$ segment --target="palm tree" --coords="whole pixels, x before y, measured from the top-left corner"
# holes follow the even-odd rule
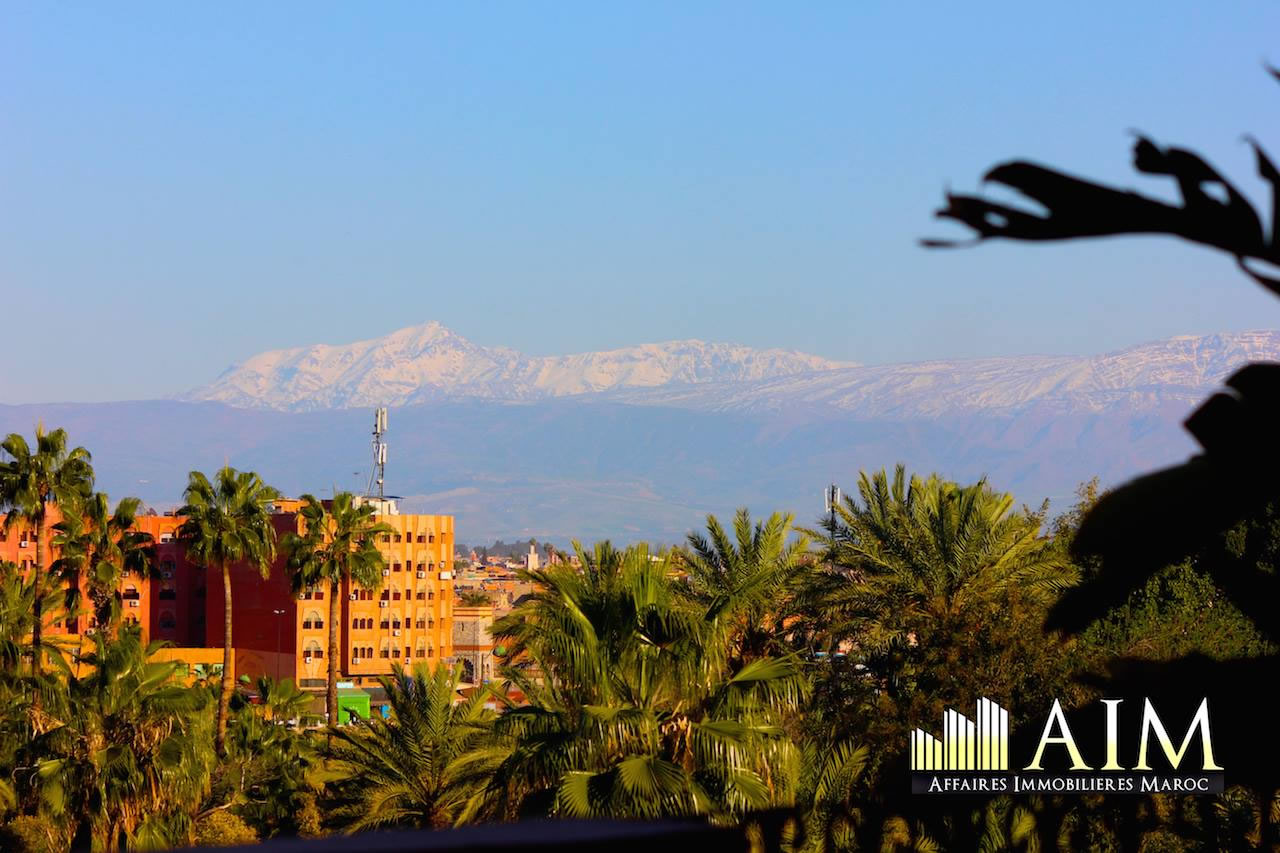
[[[392,531],[391,526],[376,521],[376,510],[372,504],[358,502],[350,492],[338,492],[328,508],[312,495],[303,495],[304,504],[300,513],[304,523],[304,532],[287,534],[281,548],[287,556],[295,590],[299,591],[328,583],[330,596],[326,704],[329,726],[338,726],[337,684],[339,651],[340,597],[343,584],[352,585],[375,591],[381,586],[386,561],[376,547],[376,537]]]
[[[174,842],[171,821],[183,822],[205,795],[214,758],[207,741],[207,694],[200,688],[183,686],[178,677],[179,663],[147,660],[162,644],[143,645],[138,629],[125,630],[114,642],[99,634],[94,637],[94,650],[81,659],[91,669],[85,677],[67,676],[67,709],[58,724],[34,740],[31,748],[37,756],[35,779],[45,813],[66,822],[71,833],[102,851],[119,851],[122,842],[130,848],[168,846]]]
[[[152,565],[152,536],[134,529],[141,503],[138,498],[128,497],[119,501],[112,513],[106,492],[94,492],[79,511],[67,514],[54,528],[56,535],[52,544],[59,549],[60,557],[53,568],[68,584],[68,610],[76,610],[81,577],[85,580],[97,631],[106,631],[109,638],[115,637],[121,616],[120,581],[126,573],[148,574]]]
[[[32,648],[32,673],[39,672],[44,654],[43,637],[45,596],[41,594],[47,581],[50,552],[50,510],[60,506],[74,506],[87,497],[92,488],[93,476],[90,453],[80,446],[68,450],[66,433],[61,428],[45,433],[43,426],[37,426],[34,451],[21,435],[12,432],[0,444],[0,450],[10,461],[0,463],[0,509],[8,510],[3,523],[7,531],[20,524],[33,528],[36,542],[32,582],[36,593],[33,597]]]
[[[792,595],[807,571],[803,559],[808,549],[808,541],[803,536],[788,544],[793,516],[774,512],[767,520],[753,524],[748,510],[742,507],[734,515],[732,539],[714,515],[707,515],[707,537],[697,533],[689,533],[687,550],[674,552],[675,563],[688,573],[688,594],[704,611],[706,619],[725,622],[732,645],[731,659],[734,669],[764,655],[784,653],[782,642],[786,632],[785,621],[790,616]]]
[[[604,542],[588,553],[574,543],[583,571],[563,566],[523,573],[536,587],[528,602],[494,623],[492,634],[510,649],[503,676],[527,696],[528,704],[510,708],[494,723],[498,732],[513,739],[516,747],[495,778],[501,782],[497,796],[503,812],[542,811],[573,817],[653,817],[696,814],[724,817],[792,801],[794,786],[788,774],[793,750],[781,727],[784,715],[797,708],[807,686],[794,657],[760,657],[733,671],[729,664],[726,621],[711,619],[677,592],[664,562],[654,562],[642,546],[619,552]]]
[[[234,688],[233,669],[232,604],[231,565],[241,560],[257,568],[264,579],[268,577],[275,555],[276,533],[270,517],[269,504],[280,496],[277,490],[264,484],[257,474],[225,466],[216,473],[213,483],[202,472],[192,471],[184,495],[185,504],[177,513],[185,519],[177,534],[186,544],[188,557],[198,565],[221,572],[224,596],[224,646],[222,683],[216,722],[215,740],[217,752],[223,755],[230,699]]]
[[[848,496],[822,538],[838,570],[818,575],[818,612],[830,643],[853,640],[864,654],[873,656],[927,644],[927,634],[970,627],[1013,604],[1047,605],[1076,580],[1076,570],[1041,529],[1044,512],[1014,511],[1013,496],[992,491],[984,481],[963,487],[936,477],[907,479],[904,466],[898,465],[891,483],[885,471],[860,475],[858,499]]]
[[[492,735],[493,712],[486,709],[487,691],[477,690],[468,698],[458,702],[459,669],[440,665],[434,672],[423,662],[410,672],[395,664],[392,677],[379,678],[391,709],[390,719],[359,720],[353,725],[337,731],[336,758],[347,774],[345,807],[338,813],[350,831],[390,827],[449,827],[475,818],[485,806],[485,791],[491,777],[509,751]]]

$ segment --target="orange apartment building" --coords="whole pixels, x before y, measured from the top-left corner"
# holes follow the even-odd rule
[[[453,659],[453,567],[454,521],[452,516],[400,514],[393,500],[370,499],[378,503],[378,520],[393,527],[377,544],[387,563],[380,591],[342,588],[339,677],[358,684],[373,684],[377,675],[390,674],[392,664],[436,663]],[[327,681],[328,588],[293,594],[281,555],[265,580],[253,566],[232,566],[233,621],[232,630],[236,673],[294,678],[301,688],[323,689]],[[188,561],[176,533],[183,520],[170,514],[139,517],[137,526],[154,537],[156,556],[156,577],[124,576],[120,585],[124,621],[141,626],[145,638],[168,641],[178,647],[221,647],[224,633],[224,600],[220,580]],[[0,535],[0,560],[15,563],[21,571],[29,571],[35,561],[35,534],[16,528]],[[274,508],[273,523],[279,536],[299,530],[298,501],[281,500]],[[49,634],[75,634],[94,627],[58,619],[45,627]],[[181,648],[172,651],[181,659]]]
[[[386,563],[380,591],[342,587],[339,632],[339,677],[357,685],[372,684],[378,675],[390,674],[393,663],[406,666],[452,660],[453,570],[454,517],[445,515],[399,514],[393,500],[369,499],[380,504],[377,519],[394,529],[377,543]],[[233,620],[232,637],[237,653],[237,671],[294,678],[301,688],[324,688],[327,676],[329,600],[327,587],[294,595],[280,558],[265,582],[254,567],[232,567]],[[212,586],[206,598],[207,645],[222,646],[224,630],[223,594]],[[278,536],[298,530],[299,518],[291,505],[274,517]]]

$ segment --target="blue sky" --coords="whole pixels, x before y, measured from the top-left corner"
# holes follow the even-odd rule
[[[1036,352],[1090,353],[1175,334],[1275,327],[1278,306],[1218,256],[1158,238],[1037,247],[999,244],[954,253],[920,250],[916,237],[951,232],[930,218],[946,187],[972,190],[985,167],[1013,156],[1029,156],[1070,170],[1162,192],[1161,184],[1129,174],[1130,129],[1203,150],[1257,198],[1261,192],[1242,133],[1253,132],[1280,154],[1280,87],[1260,71],[1264,60],[1280,61],[1280,6],[1272,2],[1152,3],[473,4],[7,4],[0,36],[0,312],[8,365],[0,374],[0,403],[159,397],[208,381],[231,363],[267,348],[361,339],[434,319],[479,342],[543,355],[687,337],[794,348],[864,363]]]

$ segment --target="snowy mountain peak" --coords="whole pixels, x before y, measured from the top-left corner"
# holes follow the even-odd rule
[[[481,347],[435,321],[401,329],[379,338],[342,345],[320,344],[261,353],[229,368],[212,383],[183,395],[183,399],[216,401],[243,407],[303,410],[409,404],[449,397],[525,400],[633,388],[654,388],[672,385],[759,380],[855,366],[803,353],[690,340],[646,344],[608,351],[533,358],[504,347]]]

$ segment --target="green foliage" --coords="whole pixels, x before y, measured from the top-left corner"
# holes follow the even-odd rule
[[[176,664],[148,661],[158,645],[143,646],[138,630],[125,628],[113,643],[102,635],[95,636],[94,649],[80,659],[89,673],[66,678],[66,697],[49,728],[33,740],[30,749],[36,759],[34,776],[29,780],[39,792],[40,812],[75,827],[74,834],[91,839],[96,849],[113,850],[122,842],[132,846],[148,843],[163,844],[184,836],[183,827],[205,794],[214,759],[209,739],[208,695],[205,691],[176,682]]]
[[[234,813],[227,811],[216,811],[198,818],[195,825],[194,839],[196,846],[207,847],[222,847],[251,844],[260,840],[253,829]]]
[[[808,549],[808,540],[802,536],[788,541],[792,533],[792,516],[774,512],[766,521],[753,523],[745,507],[734,514],[732,539],[715,516],[707,516],[707,537],[695,532],[688,536],[688,549],[673,553],[675,565],[688,574],[687,596],[702,610],[706,620],[715,623],[731,646],[728,654],[735,670],[753,659],[788,652],[784,620],[795,611],[794,597],[805,575],[800,564]]]
[[[380,679],[391,709],[391,719],[363,719],[335,731],[338,741],[334,756],[343,780],[334,788],[339,807],[334,819],[348,831],[390,827],[447,827],[487,815],[485,793],[493,775],[510,750],[493,732],[494,713],[484,706],[490,697],[481,690],[464,699],[458,695],[459,671],[442,665],[432,672],[422,663],[410,672],[395,664],[393,676]]]
[[[61,428],[46,433],[42,426],[37,426],[35,448],[31,447],[21,435],[13,432],[0,443],[0,510],[6,513],[4,523],[7,530],[25,526],[35,534],[35,565],[30,577],[33,585],[30,660],[33,677],[37,677],[51,650],[43,641],[44,610],[49,584],[50,507],[59,506],[73,513],[92,491],[93,473],[90,454],[82,447],[69,448],[66,433]]]
[[[79,506],[73,507],[54,528],[55,534],[52,543],[59,551],[60,557],[53,565],[54,572],[68,588],[65,609],[71,614],[78,610],[79,581],[83,580],[87,586],[95,628],[115,634],[121,617],[120,582],[127,572],[146,578],[151,574],[153,565],[151,536],[134,529],[141,503],[138,498],[123,498],[111,512],[108,495],[96,491]]]
[[[1087,629],[1080,637],[1081,645],[1104,660],[1117,657],[1135,657],[1158,661],[1169,661],[1197,652],[1219,659],[1258,656],[1275,652],[1275,648],[1257,628],[1215,585],[1209,577],[1188,561],[1161,570],[1130,596],[1127,602]]]
[[[489,594],[481,590],[464,590],[459,593],[458,599],[461,605],[471,607],[482,607],[491,604],[492,600]]]
[[[647,817],[699,814],[721,819],[792,800],[787,771],[794,748],[781,727],[786,714],[796,711],[808,685],[794,656],[756,658],[734,672],[729,663],[730,625],[676,592],[666,563],[652,561],[646,548],[619,551],[604,542],[588,553],[574,543],[583,570],[558,567],[524,573],[536,586],[529,601],[493,625],[492,634],[511,650],[504,676],[527,696],[528,704],[508,709],[495,723],[496,730],[519,745],[495,776],[504,813],[541,812],[570,817]]]

